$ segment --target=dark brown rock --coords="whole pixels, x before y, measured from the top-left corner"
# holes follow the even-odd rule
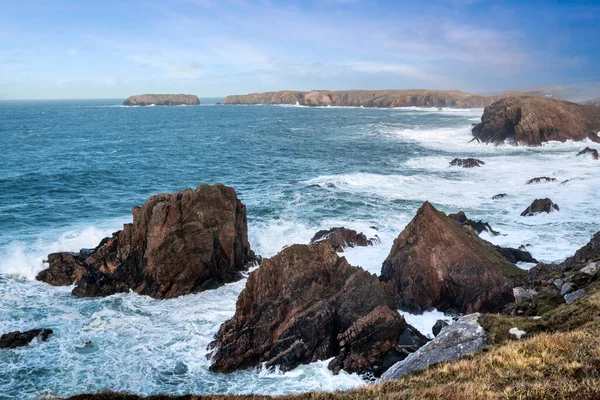
[[[598,160],[599,158],[599,153],[597,149],[593,149],[589,147],[586,147],[586,148],[578,153],[577,156],[586,155],[591,155],[593,159]]]
[[[521,214],[521,216],[533,216],[537,214],[542,212],[549,213],[555,211],[559,211],[559,207],[557,204],[553,203],[551,199],[546,198],[544,199],[538,199],[534,200],[530,206],[525,210]]]
[[[442,329],[450,325],[449,324],[449,323],[443,320],[437,320],[433,327],[432,328],[432,332],[435,337],[440,333]]]
[[[272,258],[263,260],[261,267],[251,273],[246,284],[237,301],[235,316],[221,326],[212,345],[213,350],[211,371],[228,372],[265,363],[267,367],[277,366],[282,370],[287,371],[299,365],[334,357],[328,367],[335,372],[343,369],[349,372],[362,372],[380,367],[385,357],[397,344],[401,335],[408,325],[395,309],[393,288],[362,269],[349,265],[345,258],[340,258],[327,242],[311,245],[294,245],[286,248]]]
[[[595,141],[599,140],[597,133],[600,129],[600,108],[573,103],[563,100],[525,96],[503,98],[486,107],[481,122],[472,129],[473,135],[478,139],[485,142],[500,143],[508,139],[513,140],[518,144],[536,146],[548,141],[582,140],[588,137]]]
[[[462,159],[458,158],[454,158],[450,163],[450,166],[456,166],[466,168],[480,167],[486,163],[482,161],[477,159],[471,158]]]
[[[529,180],[525,183],[528,185],[535,183],[548,182],[553,182],[557,181],[557,179],[552,177],[537,177]]]
[[[497,311],[513,300],[512,289],[523,281],[525,272],[506,260],[487,242],[479,238],[472,230],[466,229],[458,223],[433,207],[429,202],[425,202],[416,215],[394,242],[391,252],[383,264],[381,280],[395,284],[398,308],[414,312],[421,312],[435,308],[439,310],[466,313],[481,311]]]
[[[27,345],[37,337],[39,337],[42,341],[46,341],[47,339],[53,332],[51,329],[35,329],[27,331],[24,332],[16,331],[4,334],[0,337],[0,349],[13,348],[22,347]]]
[[[494,200],[500,199],[506,197],[507,195],[506,193],[503,193],[495,195],[491,198]]]
[[[512,248],[508,247],[494,246],[495,249],[507,260],[512,263],[522,262],[533,263],[539,263],[536,259],[532,257],[531,253],[525,250]]]
[[[449,214],[448,217],[456,221],[462,225],[467,226],[473,229],[478,235],[485,231],[495,236],[500,234],[496,231],[486,222],[480,221],[475,221],[467,218],[463,211],[459,211],[458,213],[454,214]]]
[[[342,252],[345,247],[356,247],[373,245],[379,242],[379,238],[372,238],[368,239],[363,233],[357,233],[357,231],[341,227],[335,227],[328,230],[322,230],[317,232],[310,241],[310,245],[324,241],[328,241],[336,252]]]
[[[76,284],[73,294],[77,296],[104,296],[128,290],[158,298],[169,298],[214,288],[241,278],[249,263],[256,260],[247,239],[246,208],[238,199],[233,188],[217,184],[213,186],[201,185],[195,190],[187,189],[178,193],[154,195],[142,207],[133,207],[133,222],[107,239],[86,257],[77,257],[64,253],[49,256],[50,268],[38,274],[38,279],[56,284]]]

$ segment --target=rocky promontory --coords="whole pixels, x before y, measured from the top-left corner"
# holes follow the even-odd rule
[[[237,197],[234,189],[220,184],[210,185],[202,184],[196,190],[188,189],[176,193],[155,195],[149,198],[143,206],[133,208],[133,223],[126,224],[122,230],[105,239],[94,250],[83,250],[78,253],[59,253],[48,255],[49,268],[39,273],[37,279],[55,285],[76,285],[72,294],[80,297],[103,296],[130,290],[156,298],[169,298],[214,288],[241,279],[243,273],[256,258],[250,248],[247,233],[246,208]]]
[[[284,372],[302,364],[333,358],[328,367],[334,371],[361,372],[379,370],[407,356],[406,348],[416,349],[427,341],[415,329],[409,326],[395,308],[393,287],[360,268],[352,266],[343,257],[339,257],[327,241],[313,245],[292,245],[271,258],[264,260],[260,267],[251,273],[237,301],[235,315],[222,325],[211,346],[214,350],[211,356],[212,362],[211,371],[228,372],[264,364],[268,367],[278,367]],[[403,340],[410,342],[410,346],[404,346]]]
[[[537,146],[548,141],[554,141],[581,140],[587,138],[600,143],[599,131],[600,133],[600,107],[577,104],[563,100],[526,96],[503,98],[485,108],[481,121],[472,130],[473,136],[479,140],[488,143],[500,143],[509,140],[521,145]]]
[[[491,96],[487,96],[451,90],[428,90],[416,89],[414,90],[343,90],[339,91],[315,90],[307,92],[299,91],[285,91],[256,93],[244,95],[231,95],[226,97],[224,104],[295,104],[307,106],[344,106],[385,108],[417,106],[422,107],[484,108],[498,98]]]
[[[200,101],[198,97],[194,95],[182,94],[143,94],[141,95],[136,95],[128,97],[123,104],[125,106],[149,106],[153,105],[160,106],[168,106],[191,105],[199,105]]]

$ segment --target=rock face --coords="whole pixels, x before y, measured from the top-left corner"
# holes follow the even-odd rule
[[[394,283],[397,293],[397,301],[399,308],[414,312],[421,312],[435,308],[441,311],[449,311],[464,313],[501,310],[504,305],[513,301],[512,289],[524,280],[525,272],[506,260],[487,242],[481,239],[471,230],[465,228],[426,202],[419,210],[414,218],[394,242],[391,252],[383,263],[381,280]]]
[[[22,347],[27,345],[37,337],[39,337],[42,341],[46,341],[47,339],[54,332],[50,329],[35,329],[27,331],[24,332],[16,331],[4,334],[0,337],[0,349],[13,348]]]
[[[472,130],[473,135],[478,139],[485,142],[500,143],[508,139],[513,140],[518,144],[536,146],[548,141],[582,140],[588,137],[596,142],[600,140],[596,133],[600,131],[600,108],[592,106],[583,105],[562,100],[525,96],[507,97],[499,100],[485,108],[481,123],[477,124]]]
[[[471,158],[464,159],[456,158],[450,162],[450,166],[456,166],[466,168],[480,167],[486,163],[482,161],[477,159]]]
[[[287,91],[256,93],[244,95],[232,95],[226,97],[224,104],[296,104],[308,106],[336,106],[375,107],[382,108],[416,106],[421,107],[448,107],[465,108],[484,107],[492,103],[497,97],[477,95],[456,91],[410,90],[350,90],[338,91],[314,90],[309,92],[293,91]]]
[[[193,95],[179,94],[144,94],[142,95],[136,95],[128,97],[124,102],[123,105],[128,106],[150,106],[152,105],[161,106],[196,105],[200,105],[200,101],[197,96]]]
[[[542,212],[549,213],[554,211],[558,211],[560,210],[558,205],[554,203],[551,199],[547,198],[543,199],[538,199],[534,200],[530,206],[525,210],[521,214],[521,216],[533,216]]]
[[[597,149],[593,149],[589,147],[586,147],[586,148],[577,154],[577,156],[586,155],[591,155],[593,159],[598,160],[599,158],[599,153]]]
[[[345,259],[339,257],[327,242],[314,245],[294,245],[286,248],[272,258],[263,260],[261,267],[251,273],[244,289],[237,300],[235,316],[223,324],[209,348],[213,349],[211,371],[228,372],[265,363],[267,367],[277,366],[285,372],[299,365],[334,357],[328,367],[335,372],[343,369],[349,372],[363,372],[380,367],[388,354],[396,348],[401,336],[408,326],[395,309],[393,288],[362,269],[349,265]]]
[[[337,252],[342,252],[345,247],[353,247],[368,246],[376,244],[379,242],[379,238],[372,238],[368,239],[363,233],[357,233],[357,231],[341,227],[335,227],[328,230],[322,230],[317,232],[310,241],[310,244],[315,244],[324,241],[328,241],[332,247]]]
[[[455,360],[468,354],[482,350],[487,342],[487,337],[485,331],[478,321],[480,314],[471,314],[461,318],[453,324],[444,328],[434,339],[406,358],[393,366],[382,377],[383,380],[397,379],[412,372],[425,369],[434,364],[441,362]]]
[[[49,268],[38,275],[37,279],[56,285],[76,284],[73,294],[77,296],[103,296],[130,290],[156,298],[169,298],[214,288],[241,278],[241,272],[247,270],[247,264],[256,260],[247,239],[246,208],[238,199],[233,188],[217,184],[213,186],[201,185],[195,190],[187,189],[178,193],[154,195],[142,207],[133,207],[133,222],[103,241],[100,245],[89,254],[58,253],[49,255]]]

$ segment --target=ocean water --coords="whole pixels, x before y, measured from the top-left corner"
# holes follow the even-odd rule
[[[141,204],[152,194],[217,182],[235,187],[241,200],[247,205],[250,241],[254,250],[267,258],[292,243],[307,243],[317,230],[341,225],[381,237],[381,243],[373,247],[348,249],[342,254],[352,263],[378,274],[395,238],[426,199],[445,212],[465,211],[470,218],[486,220],[503,235],[486,239],[505,246],[529,245],[530,252],[541,261],[558,261],[570,255],[599,230],[600,161],[574,155],[590,143],[551,143],[539,148],[469,144],[471,124],[478,121],[483,110],[316,108],[285,106],[220,106],[204,100],[205,105],[188,107],[120,107],[120,100],[0,102],[0,332],[46,327],[56,331],[49,341],[14,350],[0,351],[0,399],[36,399],[45,394],[62,396],[111,389],[143,394],[164,393],[250,393],[283,394],[314,390],[346,389],[364,384],[359,376],[343,373],[334,377],[322,361],[284,373],[252,369],[228,375],[209,373],[205,349],[222,322],[233,315],[236,297],[244,287],[244,280],[213,291],[161,301],[134,294],[122,294],[100,299],[72,299],[69,287],[51,287],[34,279],[48,253],[90,247],[131,220],[130,207]],[[519,215],[535,198],[552,197],[562,211],[528,218]],[[474,156],[486,162],[482,168],[467,169],[447,167],[452,158]],[[427,334],[440,313],[405,317]],[[527,180],[539,176],[554,176],[558,182],[524,185]],[[497,193],[509,194],[501,200],[490,199]]]

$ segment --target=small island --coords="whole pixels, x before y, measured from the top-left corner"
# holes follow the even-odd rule
[[[168,106],[191,105],[200,105],[200,100],[196,95],[180,94],[144,94],[140,95],[129,96],[123,103],[124,106],[150,106],[154,105],[159,106]]]

